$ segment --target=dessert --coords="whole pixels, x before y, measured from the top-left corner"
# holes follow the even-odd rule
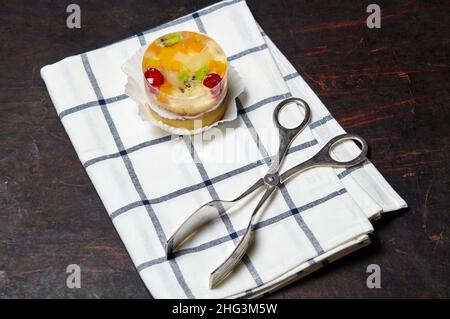
[[[149,45],[145,52],[142,62],[142,70],[147,94],[151,103],[147,108],[151,116],[170,126],[192,130],[194,127],[202,127],[210,125],[222,118],[226,110],[226,105],[224,101],[227,91],[227,72],[228,66],[225,53],[214,40],[205,35],[193,32],[181,31],[159,37]]]

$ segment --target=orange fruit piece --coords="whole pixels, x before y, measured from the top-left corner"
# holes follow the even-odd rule
[[[224,75],[226,68],[226,63],[216,60],[212,60],[211,62],[210,60],[209,66],[208,66],[211,73],[216,73],[222,76]]]
[[[161,64],[164,65],[171,62],[173,59],[176,52],[173,48],[169,47],[167,47],[162,49],[159,56]]]
[[[185,46],[187,50],[189,50],[197,52],[201,52],[205,46],[205,44],[201,41],[199,41],[199,39],[192,37],[188,38],[184,41],[184,46]]]
[[[144,59],[143,66],[144,71],[148,70],[150,68],[158,68],[160,63],[159,62],[158,60],[149,58],[150,59]]]
[[[153,42],[149,47],[147,51],[149,51],[155,54],[156,55],[158,55],[160,52],[162,48],[162,47],[155,42]]]
[[[164,68],[177,72],[181,71],[183,68],[183,64],[179,61],[175,59],[175,55],[180,51],[179,48],[175,47],[167,47],[162,49],[159,58],[160,56],[160,65]]]
[[[169,104],[169,98],[168,100],[167,96],[159,94],[157,97],[157,102],[162,105],[166,105]]]
[[[157,56],[161,48],[155,44],[154,43],[149,46],[144,55],[142,65],[144,73],[148,68],[158,68],[159,66],[159,62],[157,58]]]
[[[187,53],[188,51],[183,42],[179,42],[172,46],[173,49],[177,52]]]
[[[173,91],[174,90],[174,86],[172,84],[167,81],[165,81],[160,87],[160,92],[170,95]]]

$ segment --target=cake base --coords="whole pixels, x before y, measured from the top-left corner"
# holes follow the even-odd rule
[[[151,117],[165,124],[175,128],[181,128],[185,129],[192,130],[212,125],[214,123],[222,119],[226,111],[228,105],[224,100],[219,107],[196,118],[190,119],[168,119],[163,117],[158,114],[151,108],[147,105],[146,107],[147,111]]]

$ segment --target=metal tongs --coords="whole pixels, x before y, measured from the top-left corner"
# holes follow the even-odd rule
[[[229,257],[218,266],[210,275],[209,285],[212,290],[225,280],[239,263],[248,250],[252,240],[253,229],[257,218],[261,213],[260,209],[276,189],[294,175],[316,167],[348,168],[360,164],[366,160],[368,146],[364,139],[354,134],[343,134],[333,138],[310,159],[291,168],[283,173],[279,173],[280,167],[292,142],[297,136],[309,123],[311,119],[311,112],[307,103],[299,98],[292,97],[284,100],[278,104],[273,113],[273,120],[279,132],[279,145],[278,154],[273,160],[266,175],[260,179],[238,197],[230,201],[222,200],[213,200],[203,205],[184,221],[167,242],[166,249],[167,259],[172,258],[174,250],[200,227],[224,213],[261,186],[265,186],[265,191],[252,213],[248,225],[244,234]],[[353,140],[359,143],[361,147],[361,153],[352,160],[340,162],[332,158],[330,151],[336,145],[347,140]],[[304,109],[304,119],[296,128],[287,128],[280,124],[279,117],[280,111],[290,103],[295,103]]]

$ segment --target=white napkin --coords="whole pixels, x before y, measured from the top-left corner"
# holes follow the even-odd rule
[[[255,233],[255,243],[241,266],[219,288],[208,289],[208,274],[229,255],[247,223],[251,207],[260,196],[254,196],[242,207],[215,221],[186,243],[174,259],[167,262],[164,252],[165,241],[199,205],[216,198],[232,199],[267,172],[269,156],[276,154],[278,137],[272,122],[272,110],[283,99],[289,96],[303,97],[313,110],[312,123],[295,139],[281,171],[311,157],[326,141],[343,131],[318,98],[281,53],[259,28],[244,1],[222,1],[199,11],[109,46],[68,58],[42,68],[41,73],[59,116],[83,164],[144,282],[155,298],[199,298],[256,297],[285,285],[324,264],[368,243],[368,234],[373,230],[368,218],[377,217],[380,213],[405,207],[406,203],[398,196],[370,162],[356,169],[340,170],[317,168],[292,178],[281,190],[277,191],[266,206]],[[193,137],[172,136],[140,119],[137,104],[123,94],[126,76],[119,67],[139,48],[159,36],[177,30],[206,32],[219,43],[244,81],[245,91],[236,101],[240,112],[237,120]],[[357,147],[350,142],[336,148],[335,156],[341,158],[355,153]]]

